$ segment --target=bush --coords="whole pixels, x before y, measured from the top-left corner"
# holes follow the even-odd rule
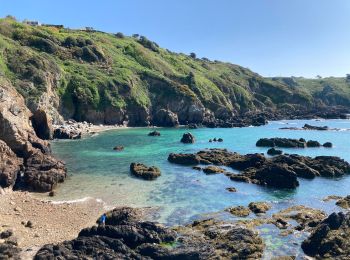
[[[138,41],[138,42],[146,48],[147,48],[155,52],[158,52],[158,47],[156,46],[159,46],[155,43],[149,40],[144,36],[141,36]]]
[[[78,45],[77,41],[74,37],[70,36],[68,37],[64,40],[63,45],[66,47],[74,47]]]
[[[118,34],[117,32],[115,36],[118,38],[121,38],[119,39],[125,38],[124,34],[120,32],[118,32]]]
[[[57,47],[52,41],[47,39],[35,37],[31,37],[28,44],[31,47],[33,47],[39,50],[47,53],[52,54],[56,52],[58,48]]]
[[[196,54],[193,52],[191,52],[190,55],[191,58],[196,59]]]

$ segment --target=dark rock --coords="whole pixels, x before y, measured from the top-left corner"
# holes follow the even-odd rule
[[[233,187],[229,187],[225,189],[228,191],[231,192],[237,192],[237,189]]]
[[[219,142],[223,142],[223,139],[222,138],[218,138],[217,142],[218,141]]]
[[[21,252],[20,248],[18,248],[17,238],[13,236],[13,231],[11,230],[7,230],[0,233],[0,238],[4,240],[0,243],[0,259],[13,259],[17,260],[21,259],[20,256],[20,252]]]
[[[203,170],[202,169],[201,167],[197,166],[193,166],[192,169],[199,171]]]
[[[55,196],[55,192],[54,191],[50,191],[49,194],[50,197],[54,197]]]
[[[190,133],[186,133],[184,134],[183,135],[183,136],[181,140],[182,143],[194,143],[195,141],[195,137]]]
[[[190,129],[197,129],[198,127],[198,125],[193,123],[192,124],[188,124],[187,128],[188,127]]]
[[[323,147],[330,148],[334,147],[332,146],[334,145],[330,142],[325,142],[323,145]]]
[[[307,124],[306,123],[303,127],[303,129],[308,130],[318,130],[322,131],[329,130],[328,126],[320,126],[322,127],[318,126],[314,126]]]
[[[271,209],[271,205],[265,202],[251,202],[248,206],[251,211],[256,214],[265,213],[269,210]]]
[[[308,140],[306,144],[307,146],[308,147],[320,147],[321,145],[318,141],[310,140],[309,141]]]
[[[261,147],[273,147],[292,148],[304,148],[306,145],[306,143],[302,141],[296,139],[280,138],[262,138],[257,141],[256,146]]]
[[[53,128],[51,122],[52,120],[43,109],[39,109],[34,112],[34,113],[30,119],[31,119],[32,123],[32,125],[38,137],[44,140],[49,140],[53,138]]]
[[[153,119],[153,124],[158,126],[171,127],[178,126],[179,124],[178,118],[177,114],[174,113],[169,110],[163,109],[161,109],[157,111]]]
[[[213,142],[217,142],[217,138],[215,138],[214,137]]]
[[[156,131],[153,131],[149,133],[148,136],[160,136],[161,135],[160,132]]]
[[[208,175],[211,174],[216,174],[225,172],[224,170],[219,167],[213,166],[208,166],[204,168],[203,171],[204,173]]]
[[[179,154],[171,153],[170,155],[169,153],[168,160],[169,162],[184,165],[196,165],[200,163],[200,157],[194,154]]]
[[[302,248],[307,255],[314,257],[317,259],[348,259],[350,252],[350,213],[345,214],[341,212],[337,213],[333,213],[320,223],[316,227],[309,237],[302,243]]]
[[[118,151],[123,151],[124,150],[124,146],[117,146],[113,148],[113,150]]]
[[[82,135],[82,134],[80,131],[67,128],[61,127],[59,128],[54,129],[53,136],[54,139],[81,139]]]
[[[130,168],[131,173],[136,176],[147,180],[153,180],[157,178],[161,175],[160,169],[154,166],[150,167],[140,163],[131,163]]]
[[[26,222],[25,227],[32,228],[33,228],[34,225],[33,224],[31,221],[27,221],[27,224]]]
[[[276,155],[280,155],[284,152],[283,151],[276,149],[273,147],[271,148],[267,151],[267,154],[272,156]]]
[[[211,139],[209,139],[209,142],[213,142],[213,140]]]

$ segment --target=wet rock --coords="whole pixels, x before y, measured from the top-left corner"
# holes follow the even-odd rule
[[[329,130],[328,126],[314,126],[307,124],[306,123],[303,127],[304,130],[317,130],[322,131]]]
[[[195,137],[190,133],[187,133],[183,134],[183,136],[181,140],[182,143],[195,143]]]
[[[130,170],[132,174],[138,177],[142,178],[146,180],[153,180],[157,178],[161,175],[160,169],[154,166],[149,167],[143,164],[139,163],[132,163],[130,166]]]
[[[23,163],[23,161],[17,157],[15,153],[8,147],[6,143],[1,140],[0,141],[0,188],[13,187],[16,181],[18,175],[21,169],[21,167]]]
[[[218,138],[217,141],[219,142],[223,142],[223,139],[222,138]]]
[[[230,212],[232,215],[239,217],[245,217],[249,216],[251,211],[250,210],[249,208],[242,206],[238,206],[236,207],[228,208],[226,211]]]
[[[345,209],[349,209],[350,207],[350,195],[348,196],[347,196],[338,200],[336,203],[336,205],[340,207]]]
[[[153,131],[149,133],[148,136],[160,136],[161,135],[160,132],[156,131]]]
[[[202,169],[201,167],[197,166],[193,166],[192,169],[199,171],[203,170]]]
[[[194,154],[179,154],[171,153],[170,155],[169,153],[168,160],[169,162],[184,165],[195,165],[200,163],[200,157]]]
[[[267,154],[273,156],[277,155],[281,155],[283,153],[282,150],[275,149],[273,146],[272,148],[270,148],[267,152]]]
[[[309,147],[320,147],[321,145],[318,141],[310,140],[308,142],[307,140],[306,146]]]
[[[271,209],[271,205],[265,202],[251,202],[248,206],[251,211],[256,214],[265,213],[269,210]]]
[[[124,150],[124,146],[116,146],[112,149],[115,151],[123,151]]]
[[[178,126],[179,124],[178,118],[177,114],[176,114],[169,110],[163,109],[161,109],[156,112],[156,113],[153,120],[153,124],[158,126],[171,127]]]
[[[323,147],[328,148],[332,148],[333,146],[334,145],[330,142],[325,142],[323,145]]]
[[[306,145],[306,143],[301,141],[297,139],[279,138],[262,138],[257,141],[256,146],[261,147],[273,147],[292,148],[304,148]]]
[[[228,191],[231,192],[237,192],[237,189],[233,187],[229,187],[225,189]]]
[[[208,166],[204,168],[203,171],[204,173],[208,175],[211,174],[216,174],[225,172],[222,168],[214,166]]]
[[[213,142],[213,140],[211,139],[209,139],[209,142]]]
[[[314,257],[317,259],[348,259],[350,252],[350,213],[345,214],[341,212],[337,213],[333,213],[316,226],[316,227],[309,237],[302,243],[302,248],[307,255]]]

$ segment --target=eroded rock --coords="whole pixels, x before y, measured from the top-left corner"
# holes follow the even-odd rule
[[[149,167],[143,164],[139,163],[132,163],[130,166],[130,170],[132,174],[138,177],[142,178],[146,180],[153,180],[157,178],[161,175],[160,169],[154,166]]]

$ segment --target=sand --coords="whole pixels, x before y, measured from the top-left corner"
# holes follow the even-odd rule
[[[81,229],[95,225],[97,219],[105,210],[103,202],[91,198],[80,202],[66,203],[54,203],[34,198],[29,192],[6,191],[5,194],[0,195],[0,232],[11,228],[14,232],[14,236],[18,238],[19,247],[23,250],[22,259],[28,259],[32,258],[37,250],[45,244],[52,243],[57,243],[76,238]],[[27,227],[21,223],[26,223],[29,221],[33,222],[33,228]]]

